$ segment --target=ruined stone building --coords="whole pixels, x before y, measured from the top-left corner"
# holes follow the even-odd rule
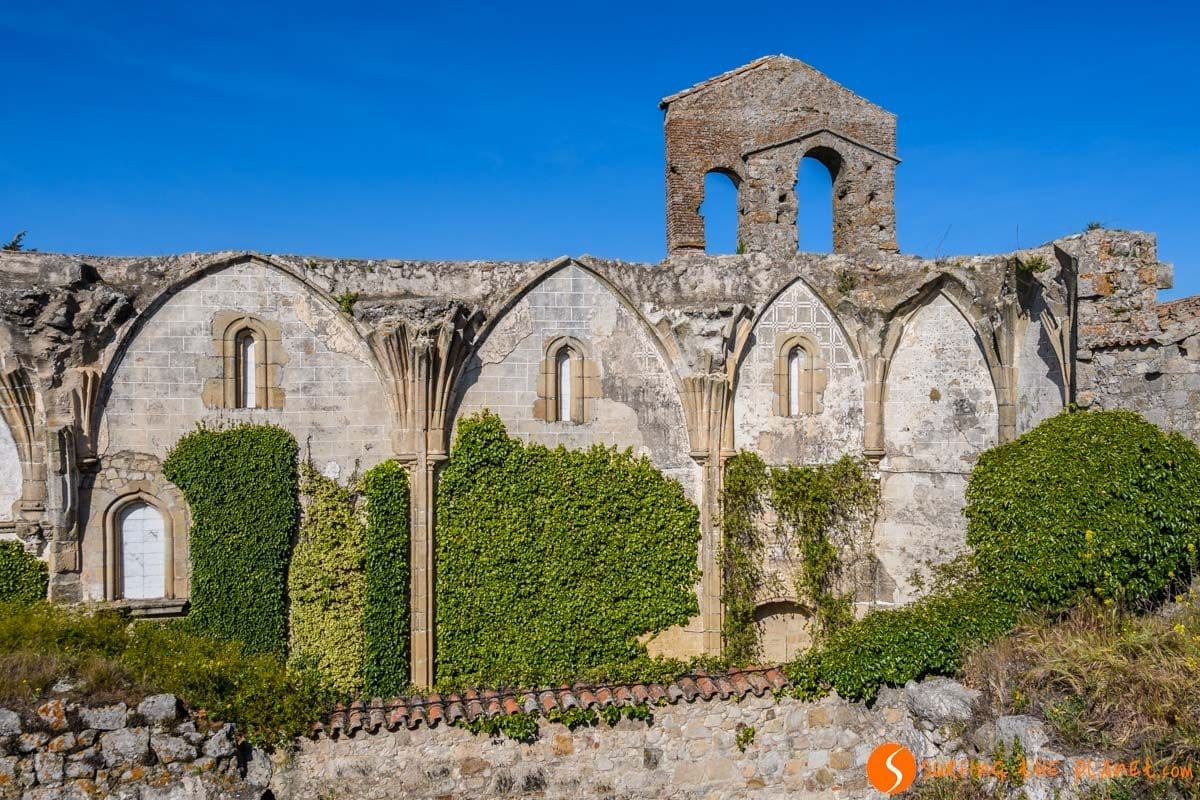
[[[700,614],[689,626],[661,635],[657,648],[680,656],[720,649],[719,502],[724,460],[744,448],[775,464],[821,463],[849,454],[864,456],[879,470],[881,499],[871,545],[877,577],[858,599],[866,605],[903,603],[915,596],[914,575],[964,543],[963,492],[977,454],[1022,433],[1067,405],[1134,408],[1158,424],[1200,440],[1200,296],[1161,305],[1155,295],[1172,280],[1151,234],[1090,229],[1033,249],[1002,255],[925,259],[898,253],[895,234],[896,118],[796,59],[772,55],[665,98],[667,258],[656,265],[572,256],[525,262],[428,262],[307,258],[240,251],[130,259],[21,252],[0,254],[0,534],[19,538],[48,562],[53,600],[127,603],[148,614],[181,613],[189,593],[188,509],[159,467],[169,448],[196,425],[254,421],[284,426],[319,470],[345,479],[393,456],[411,465],[413,678],[428,684],[435,641],[431,613],[434,486],[457,420],[487,407],[522,439],[578,449],[596,443],[633,448],[679,482],[702,511]],[[833,254],[797,252],[797,169],[804,158],[817,159],[832,175]],[[711,172],[727,175],[737,187],[738,255],[706,255],[701,202]],[[768,657],[791,656],[806,611],[787,595],[763,598],[761,615]]]

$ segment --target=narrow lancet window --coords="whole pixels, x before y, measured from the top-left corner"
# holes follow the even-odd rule
[[[238,382],[237,401],[237,408],[258,408],[257,363],[257,344],[254,334],[248,330],[239,335],[237,342],[237,367],[236,374]]]
[[[792,348],[788,356],[788,416],[799,416],[801,412],[801,380],[804,373],[804,361],[806,354],[801,347],[797,346]]]
[[[557,378],[556,393],[558,403],[557,414],[558,420],[566,422],[573,421],[572,407],[571,354],[569,348],[562,348],[556,356],[556,374]]]

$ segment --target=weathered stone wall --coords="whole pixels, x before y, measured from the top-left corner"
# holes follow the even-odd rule
[[[965,522],[961,514],[967,477],[979,453],[998,442],[998,417],[996,395],[977,335],[961,312],[944,294],[938,294],[907,323],[887,375],[884,410],[886,455],[881,463],[881,500],[874,544],[884,574],[880,579],[884,586],[895,585],[894,596],[878,598],[888,602],[907,602],[917,594],[911,580],[912,571],[924,571],[928,562],[939,563],[953,556],[965,543]]]
[[[0,420],[0,520],[12,519],[14,515],[14,504],[21,498],[22,472],[20,460],[12,433],[7,424]]]
[[[645,455],[666,474],[678,480],[694,501],[698,494],[696,463],[691,459],[680,396],[666,361],[644,323],[589,271],[570,264],[542,278],[506,311],[484,340],[463,375],[458,420],[487,408],[501,417],[511,435],[544,445],[582,449],[597,444],[633,449],[635,455]],[[590,404],[590,417],[580,424],[569,421],[547,422],[535,415],[541,364],[547,358],[546,345],[567,336],[584,344],[586,358],[596,366],[600,393]]]
[[[25,717],[10,709],[0,709],[0,797],[27,800],[83,800],[100,796],[136,800],[261,800],[274,768],[265,753],[240,743],[233,725],[214,725],[184,712],[174,695],[153,695],[131,709],[123,703],[92,708],[62,699],[51,699]]]
[[[1061,776],[1030,778],[1022,788],[1030,796],[1076,797],[1082,784],[1074,779],[1073,762],[1050,750],[1044,724],[1027,716],[989,719],[976,692],[947,679],[934,679],[902,689],[885,689],[871,706],[831,697],[806,703],[787,696],[747,695],[739,699],[684,702],[654,707],[651,722],[623,720],[614,727],[603,724],[574,730],[542,720],[537,739],[530,743],[480,736],[446,724],[303,741],[293,761],[277,771],[271,788],[279,800],[306,798],[434,798],[537,797],[570,799],[585,797],[731,800],[735,798],[875,798],[884,796],[869,786],[864,764],[875,747],[888,741],[905,745],[920,762],[993,764],[996,745],[1020,740],[1029,759],[1062,764]],[[739,747],[738,732],[751,730],[753,739]]]
[[[770,303],[754,324],[750,346],[738,369],[738,378],[734,401],[734,443],[737,448],[755,451],[771,464],[812,464],[833,462],[843,455],[861,453],[863,432],[863,391],[861,370],[840,323],[825,304],[801,281],[797,281]],[[810,335],[820,346],[824,384],[815,413],[793,417],[779,415],[775,378],[778,347],[782,338],[797,333]]]
[[[246,422],[278,424],[294,433],[304,455],[326,474],[346,476],[374,465],[390,454],[390,423],[388,402],[367,350],[356,333],[315,295],[292,278],[259,264],[246,262],[204,277],[174,293],[145,323],[124,350],[112,375],[111,390],[99,427],[99,455],[131,450],[163,458],[180,437],[200,422],[214,426]],[[282,366],[283,409],[206,408],[205,385],[222,377],[222,363],[214,341],[214,322],[222,311],[237,311],[273,321],[280,326],[286,362]]]

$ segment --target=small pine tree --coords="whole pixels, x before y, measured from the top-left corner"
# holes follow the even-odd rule
[[[26,231],[20,231],[6,244],[0,249],[6,252],[17,252],[23,250],[23,240],[26,234]]]

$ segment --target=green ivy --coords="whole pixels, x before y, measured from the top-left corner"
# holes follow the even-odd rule
[[[46,599],[48,584],[48,572],[46,564],[31,554],[27,553],[19,541],[0,541],[0,603],[13,603],[23,605],[29,605]]]
[[[932,674],[954,674],[968,648],[982,646],[1010,630],[1023,610],[1055,611],[1092,594],[1109,603],[1139,604],[1150,600],[1186,580],[1195,568],[1200,528],[1200,450],[1182,435],[1165,433],[1130,411],[1067,412],[1049,419],[1016,440],[983,453],[973,471],[967,489],[968,542],[974,550],[949,569],[930,595],[902,608],[874,611],[792,662],[787,669],[797,693],[812,698],[833,689],[846,699],[871,699],[884,684],[897,685]]]
[[[1200,449],[1178,433],[1166,433],[1131,411],[1088,411],[1058,414],[1013,441],[984,453],[973,471],[967,491],[968,540],[979,572],[994,579],[997,589],[1013,601],[1029,607],[1061,608],[1085,592],[1107,601],[1134,601],[1152,596],[1183,577],[1195,560],[1195,551],[1200,542]]]
[[[220,638],[242,640],[249,651],[283,654],[286,648],[286,617],[285,590],[290,546],[299,515],[297,476],[297,444],[289,432],[275,426],[244,425],[221,430],[199,429],[182,437],[164,461],[164,475],[183,492],[191,510],[190,551],[192,566],[189,627]]]
[[[694,587],[697,581],[698,514],[678,483],[663,476],[647,459],[597,446],[582,452],[528,445],[509,437],[499,417],[486,413],[461,421],[452,454],[441,476],[438,507],[437,580],[438,680],[444,682],[533,685],[570,679],[589,667],[626,662],[645,655],[642,637],[684,623],[699,611]]]
[[[819,640],[853,621],[852,596],[841,591],[848,571],[856,562],[860,547],[870,530],[878,497],[878,482],[871,477],[865,462],[847,456],[830,465],[768,467],[758,455],[744,451],[727,462],[722,498],[724,630],[723,647],[726,658],[736,662],[754,661],[760,653],[754,614],[764,584],[763,561],[767,541],[766,518],[774,519],[773,539],[793,545],[797,568],[792,578],[796,598],[814,609],[814,637]]]
[[[316,671],[332,690],[343,695],[357,694],[363,687],[364,644],[363,640],[365,539],[364,526],[356,514],[350,491],[306,464],[301,467],[301,491],[308,497],[289,572],[290,622],[291,630],[289,664],[293,669]]]
[[[409,683],[409,552],[410,530],[408,474],[404,467],[393,459],[379,464],[364,475],[359,488],[366,502],[366,549],[365,556],[364,671],[365,691],[371,696],[397,696]]]

